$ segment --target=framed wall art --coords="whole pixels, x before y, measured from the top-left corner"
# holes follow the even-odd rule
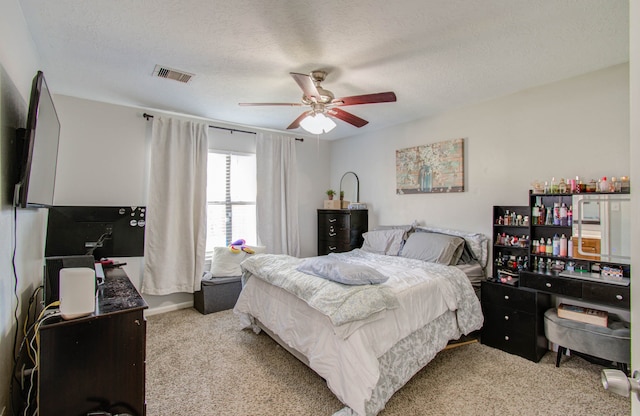
[[[464,192],[464,139],[460,138],[408,148],[396,150],[396,194]]]

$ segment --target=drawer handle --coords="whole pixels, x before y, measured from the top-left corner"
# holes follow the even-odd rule
[[[509,341],[509,336],[508,335],[503,338],[507,341]]]
[[[552,284],[548,282],[545,284],[546,287],[551,288]]]
[[[616,299],[619,300],[623,300],[623,296],[619,294],[617,296],[616,294]]]
[[[504,298],[505,300],[509,300],[509,296],[507,295],[505,295]]]
[[[330,246],[328,247],[330,251],[334,251],[338,248],[336,247],[334,247]]]
[[[329,233],[329,236],[332,237],[338,235],[335,233]]]
[[[335,222],[338,220],[334,218],[330,218],[329,221],[331,223]]]
[[[508,321],[509,320],[509,316],[507,314],[506,316],[505,314],[504,319]]]

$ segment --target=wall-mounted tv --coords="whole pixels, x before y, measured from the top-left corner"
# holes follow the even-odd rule
[[[53,101],[42,71],[38,71],[33,80],[27,117],[27,124],[25,128],[17,129],[17,145],[18,165],[20,170],[18,182],[15,187],[14,196],[14,205],[24,208],[31,206],[36,207],[47,207],[53,205],[60,128],[60,124]]]

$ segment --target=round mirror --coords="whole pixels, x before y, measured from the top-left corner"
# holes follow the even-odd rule
[[[341,195],[344,191],[344,200],[352,203],[359,202],[359,181],[358,177],[355,173],[350,171],[345,173],[342,177],[340,183],[340,189]]]

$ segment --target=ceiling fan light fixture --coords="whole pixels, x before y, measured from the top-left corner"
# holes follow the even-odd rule
[[[313,134],[317,134],[328,133],[336,127],[336,123],[332,120],[321,113],[317,113],[315,114],[311,114],[306,117],[300,122],[300,126],[305,130]]]

